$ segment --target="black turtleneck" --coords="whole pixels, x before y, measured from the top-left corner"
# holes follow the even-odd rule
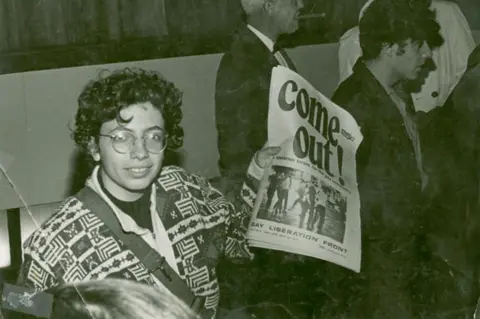
[[[139,199],[132,202],[124,201],[118,199],[114,196],[106,189],[102,180],[100,172],[99,171],[98,178],[99,184],[103,191],[116,206],[123,212],[131,217],[139,226],[143,228],[148,229],[153,232],[153,228],[150,211],[150,198],[151,190],[149,187],[143,194]]]

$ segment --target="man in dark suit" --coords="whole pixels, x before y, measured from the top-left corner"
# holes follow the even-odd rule
[[[240,193],[240,188],[250,162],[256,151],[262,148],[267,141],[267,125],[270,83],[272,68],[280,64],[295,71],[295,67],[285,52],[276,45],[279,35],[294,33],[298,28],[299,11],[304,7],[303,0],[240,0],[246,15],[246,23],[235,34],[230,48],[222,58],[217,73],[215,99],[216,121],[218,136],[219,166],[222,177],[222,189],[225,195],[232,200]],[[285,254],[280,252],[258,249],[254,262],[244,268],[226,264],[220,267],[224,272],[223,288],[224,296],[229,296],[231,291],[233,307],[237,307],[274,300],[278,304],[284,304],[290,292],[285,290],[280,291],[272,284],[278,282],[277,286],[284,281],[286,270],[279,271],[280,264]],[[283,318],[278,311],[283,307],[269,307],[269,309],[255,311],[257,318]]]
[[[283,50],[277,50],[275,43],[281,34],[294,33],[298,28],[299,9],[303,8],[303,0],[241,0],[247,19],[247,24],[241,27],[235,35],[230,50],[222,57],[217,73],[215,99],[216,107],[216,122],[218,134],[219,164],[220,170],[224,183],[224,191],[237,195],[248,166],[255,152],[263,147],[267,140],[267,122],[271,73],[274,66],[281,65],[295,70],[294,65]]]

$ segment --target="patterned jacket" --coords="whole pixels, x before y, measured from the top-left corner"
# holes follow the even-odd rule
[[[242,205],[242,211],[236,211],[233,205],[226,201],[221,193],[215,189],[204,179],[177,167],[172,166],[163,168],[158,181],[161,191],[167,192],[167,202],[162,221],[172,244],[180,276],[188,285],[195,295],[206,297],[205,307],[214,318],[219,300],[219,288],[215,269],[219,253],[234,258],[253,258],[247,247],[245,236],[250,218],[250,209],[248,205]],[[143,282],[155,286],[156,284],[152,276],[132,251],[127,248],[105,225],[93,212],[85,208],[79,200],[73,196],[65,200],[57,211],[34,232],[24,244],[24,262],[21,269],[18,284],[40,290],[44,290],[63,282],[72,282],[117,277]]]

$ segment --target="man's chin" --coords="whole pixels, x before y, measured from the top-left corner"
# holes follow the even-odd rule
[[[286,33],[288,34],[292,34],[298,31],[299,27],[299,25],[298,20],[293,20],[290,26],[290,27]]]

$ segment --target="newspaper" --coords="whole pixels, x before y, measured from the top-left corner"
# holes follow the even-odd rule
[[[255,200],[252,218],[247,235],[251,246],[288,252],[317,258],[331,262],[360,273],[361,250],[360,202],[356,174],[355,154],[363,138],[355,119],[347,112],[329,100],[298,74],[285,67],[279,66],[273,69],[270,90],[268,124],[268,146],[280,146],[281,150],[266,168]]]

